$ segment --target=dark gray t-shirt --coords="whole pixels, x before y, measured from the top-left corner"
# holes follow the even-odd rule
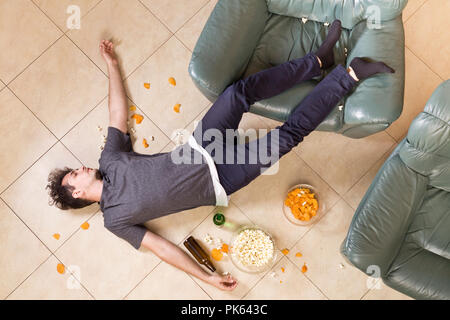
[[[148,155],[140,154],[133,151],[130,136],[114,127],[108,127],[107,142],[99,160],[99,170],[103,176],[103,187],[100,205],[104,218],[104,225],[111,232],[127,241],[138,250],[147,229],[141,224],[147,221],[173,213],[205,205],[216,205],[216,197],[212,180],[208,165],[204,160],[195,162],[193,157],[201,155],[195,149],[179,146],[173,151],[192,162],[177,164],[172,161],[171,152]],[[188,149],[191,152],[182,152]]]

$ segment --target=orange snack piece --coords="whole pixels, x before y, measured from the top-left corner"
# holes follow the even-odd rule
[[[168,80],[171,85],[176,86],[176,80],[172,77],[170,78],[168,79],[170,80]]]
[[[150,89],[150,83],[144,83],[144,87],[148,90]]]
[[[149,144],[148,144],[146,139],[144,137],[143,142],[143,144],[145,148],[148,148],[149,146]]]
[[[317,199],[315,199],[315,194],[311,192],[311,190],[307,188],[297,188],[289,192],[284,202],[284,204],[290,208],[292,213],[296,219],[303,221],[308,221],[317,214],[319,207]]]
[[[131,117],[131,119],[135,119],[136,120],[136,124],[141,124],[144,118],[142,115],[137,114],[133,114]]]
[[[284,273],[285,272],[285,268],[283,267],[281,267],[281,271]]]
[[[61,274],[64,274],[65,270],[65,266],[63,264],[59,263],[57,266],[57,272]]]
[[[229,251],[229,246],[226,244],[222,244],[221,251],[224,253],[228,253]]]
[[[301,273],[306,273],[308,269],[306,265],[306,262],[302,267],[301,271],[303,272]]]
[[[286,248],[282,250],[282,252],[285,256],[286,255],[289,253],[289,249]]]
[[[180,113],[181,105],[182,104],[176,104],[173,109],[175,109],[173,110],[177,113]]]
[[[212,258],[217,261],[220,261],[223,257],[223,253],[219,250],[215,248],[214,248],[211,253]]]
[[[88,222],[84,222],[81,226],[82,229],[84,230],[88,230],[90,226]]]
[[[134,106],[130,106],[130,111],[136,111],[136,106],[132,105]]]
[[[303,255],[299,252],[297,252],[295,256],[298,257],[302,257]]]
[[[54,235],[53,233],[53,238],[55,238],[57,240],[61,239],[60,238],[60,234],[59,233],[55,233]]]

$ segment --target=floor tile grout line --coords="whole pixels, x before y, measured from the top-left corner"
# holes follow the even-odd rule
[[[53,135],[56,140],[55,143],[40,156],[29,166],[13,181],[4,189],[0,191],[0,196],[15,183],[39,161],[41,160],[43,156],[47,154],[50,151],[59,143],[61,143],[78,161],[82,164],[84,164],[81,160],[72,153],[64,144],[61,140],[64,137],[76,126],[83,120],[80,120],[74,127],[70,128],[68,132],[67,131],[61,139],[60,139],[48,128],[45,125],[28,107],[23,101],[21,101],[19,97],[8,87],[9,91],[11,91],[22,104],[29,109],[32,113],[47,130]],[[107,97],[105,97],[90,111],[83,117],[83,119],[105,99]]]
[[[364,174],[350,187],[344,195],[342,195],[342,199],[346,201],[350,206],[351,208],[356,210],[356,208],[353,208],[353,206],[349,204],[347,200],[344,198],[352,189],[354,187],[374,168],[375,168],[376,165],[378,161],[379,161],[389,153],[390,154],[392,154],[393,150],[391,152],[392,147],[395,145],[394,151],[399,144],[400,143],[394,140],[394,144],[384,153],[382,155]],[[382,165],[383,165],[385,161],[384,161]]]
[[[339,198],[317,221],[309,227],[307,231],[297,239],[294,241],[293,245],[289,248],[287,249],[291,250],[312,230],[318,225],[323,218],[327,216],[327,214],[333,210],[337,205],[340,201],[344,200],[340,195]]]
[[[143,277],[143,279],[138,282],[121,300],[126,299],[127,296],[131,294],[131,292],[135,290],[137,286],[147,278],[150,273],[152,273],[154,269],[164,261],[158,257],[159,261],[160,260],[156,266]],[[203,220],[202,220],[194,227],[187,233],[187,237],[190,234],[201,224],[217,209],[215,208],[209,212]],[[181,240],[181,241],[177,243],[177,246],[180,246],[183,241],[184,241],[185,237]],[[152,232],[151,230],[148,231]]]
[[[289,256],[286,256],[287,260],[288,260],[293,264],[296,269],[302,273],[302,274],[306,279],[309,282],[324,296],[327,300],[331,300],[323,291],[318,285],[314,283],[314,281],[307,276],[306,273],[303,273],[298,265],[293,261],[292,260]]]
[[[200,7],[193,15],[182,24],[179,28],[174,31],[171,30],[169,26],[165,23],[148,7],[141,1],[143,0],[138,0],[147,10],[151,12],[154,17],[170,31],[174,35],[181,29],[198,14],[211,0],[209,0],[205,1],[205,4]]]
[[[387,133],[386,133],[391,140],[392,140],[392,144],[381,156],[377,158],[371,166],[358,178],[356,182],[351,185],[341,196],[343,198],[347,195],[349,191],[361,181],[364,177],[376,164],[379,161],[389,152],[394,145],[398,145],[399,143],[398,141]]]
[[[4,82],[7,88],[8,87],[17,79],[33,64],[39,59],[55,45],[64,35],[65,34],[62,34],[55,40],[44,50],[34,59],[21,71],[9,81],[8,82]],[[30,1],[32,0],[28,0]]]
[[[410,13],[412,14],[403,22],[404,25],[419,11],[428,1],[429,0],[425,0],[417,9],[412,12],[414,13]]]
[[[98,300],[95,297],[83,284],[80,279],[78,279],[74,273],[68,269],[66,270],[70,273],[70,277],[71,275],[84,289],[93,299],[94,300]],[[67,265],[54,253],[51,254],[59,261],[59,262],[65,266]]]
[[[430,66],[419,56],[410,48],[405,44],[405,47],[420,61],[433,73],[442,81],[446,81]]]
[[[7,300],[17,289],[31,277],[39,268],[53,256],[54,255],[50,252],[49,256],[42,261],[34,270],[21,281],[19,281],[19,284],[2,300]]]

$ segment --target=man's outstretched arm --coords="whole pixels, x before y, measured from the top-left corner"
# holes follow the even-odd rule
[[[118,129],[127,134],[128,127],[127,126],[128,108],[128,104],[125,90],[122,79],[118,61],[114,51],[114,46],[112,42],[104,40],[100,43],[100,52],[107,65],[109,78],[109,115],[110,121],[109,125]]]
[[[216,274],[209,274],[204,270],[185,252],[180,248],[174,244],[158,235],[151,232],[147,231],[142,241],[141,245],[149,249],[162,260],[171,265],[179,269],[196,277],[201,280],[210,284],[222,290],[232,291],[236,286],[237,282],[232,276],[224,276]]]

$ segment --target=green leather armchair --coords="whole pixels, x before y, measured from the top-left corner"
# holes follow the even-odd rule
[[[359,56],[385,62],[396,70],[396,74],[380,74],[362,82],[350,96],[339,103],[335,109],[317,130],[337,132],[353,138],[361,138],[386,129],[402,113],[404,90],[404,32],[401,14],[407,0],[232,0],[219,0],[204,28],[195,47],[189,67],[190,74],[196,86],[213,103],[228,85],[239,79],[262,70],[305,55],[318,48],[327,35],[327,24],[340,18],[344,29],[341,37],[334,51],[337,64],[348,66],[353,58]],[[250,112],[284,122],[292,111],[322,78],[318,78],[301,84],[273,98],[258,102],[250,107]],[[377,16],[380,20],[378,27],[372,18]]]
[[[417,299],[450,299],[450,79],[435,91],[424,110],[413,122],[406,137],[399,145],[381,168],[361,202],[353,218],[346,238],[341,247],[341,252],[351,263],[364,272],[371,273],[376,270],[385,284],[405,294]]]

